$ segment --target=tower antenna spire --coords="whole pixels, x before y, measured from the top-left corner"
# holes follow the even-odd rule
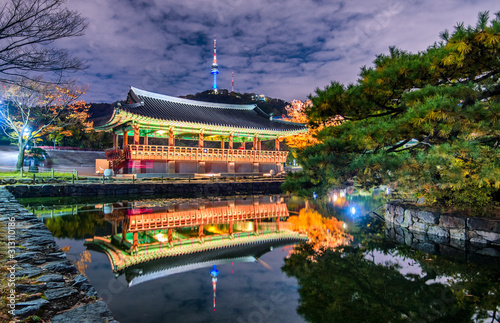
[[[219,272],[216,267],[216,265],[213,265],[213,267],[211,271],[210,272],[212,278],[213,292],[213,309],[215,312],[216,298],[216,293],[217,277]]]
[[[213,63],[211,69],[211,73],[213,76],[213,89],[214,93],[216,93],[218,92],[217,85],[217,74],[219,74],[219,70],[217,62],[216,51],[216,37],[214,34],[214,54]]]
[[[230,92],[234,92],[234,70],[232,73],[232,91]]]

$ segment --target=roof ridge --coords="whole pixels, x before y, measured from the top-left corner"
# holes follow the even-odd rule
[[[167,101],[178,103],[186,104],[195,106],[199,106],[213,108],[231,109],[246,110],[253,110],[258,105],[254,104],[244,104],[246,105],[239,104],[233,104],[219,103],[200,101],[193,100],[175,97],[157,93],[143,90],[131,86],[130,89],[136,96],[141,96]]]

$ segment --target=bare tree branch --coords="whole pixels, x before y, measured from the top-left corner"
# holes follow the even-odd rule
[[[66,50],[53,47],[53,42],[60,39],[82,36],[87,26],[86,20],[78,13],[63,7],[66,0],[7,0],[0,10],[0,81],[10,83],[17,79],[21,78],[39,81],[38,77],[42,73],[51,73],[60,79],[61,72],[81,70],[87,67],[83,60],[70,56]]]

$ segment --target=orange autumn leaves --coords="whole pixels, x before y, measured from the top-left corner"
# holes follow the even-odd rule
[[[312,209],[304,208],[300,210],[300,211],[298,216],[291,216],[287,221],[293,225],[293,230],[296,231],[307,234],[309,239],[309,243],[313,245],[313,247],[316,251],[320,251],[325,248],[335,248],[347,244],[352,240],[352,236],[346,233],[344,229],[344,222],[340,221],[335,218],[323,218],[320,213]]]
[[[286,142],[289,147],[297,149],[301,149],[309,146],[314,145],[319,143],[319,141],[316,137],[317,133],[326,127],[331,126],[336,126],[340,125],[343,119],[341,116],[336,116],[333,120],[321,125],[317,128],[308,127],[307,132],[287,137]],[[286,106],[287,116],[283,115],[283,120],[293,122],[307,124],[309,120],[305,111],[311,107],[312,107],[312,101],[310,100],[303,102],[299,100],[293,100],[290,105]]]

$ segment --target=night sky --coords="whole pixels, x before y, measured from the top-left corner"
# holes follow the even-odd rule
[[[85,36],[59,41],[58,45],[87,60],[90,66],[87,70],[70,75],[89,87],[84,99],[88,102],[112,102],[125,99],[130,86],[173,96],[192,94],[210,89],[212,85],[211,67],[213,55],[213,36],[217,35],[217,55],[220,73],[218,77],[219,88],[231,89],[231,71],[235,72],[235,92],[252,92],[286,100],[298,99],[303,100],[318,87],[323,88],[333,80],[345,83],[355,82],[361,66],[370,66],[378,53],[388,53],[389,45],[413,52],[424,50],[439,39],[439,33],[445,29],[452,29],[459,22],[476,25],[478,12],[489,10],[491,16],[500,10],[500,0],[456,0],[401,0],[339,1],[317,0],[227,0],[217,1],[187,0],[68,0],[68,7],[79,12],[88,19],[89,25]]]

